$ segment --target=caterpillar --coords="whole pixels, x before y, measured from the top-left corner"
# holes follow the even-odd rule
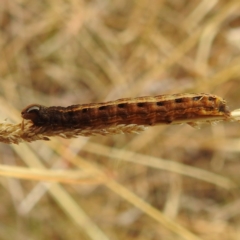
[[[193,121],[195,119],[209,119],[218,117],[227,118],[231,115],[225,100],[215,95],[203,93],[198,94],[190,93],[179,94],[161,95],[153,97],[148,96],[144,97],[130,98],[124,98],[108,102],[73,105],[67,107],[55,106],[47,107],[37,104],[31,104],[22,110],[21,115],[23,119],[31,120],[35,126],[51,126],[51,128],[65,127],[66,128],[83,128],[100,129],[123,124],[127,125],[132,124],[150,126],[158,124],[169,124],[175,121],[179,121],[183,120],[189,122]]]

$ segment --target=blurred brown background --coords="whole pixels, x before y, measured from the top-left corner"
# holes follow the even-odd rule
[[[240,90],[239,86],[240,66],[240,0],[227,1],[141,0],[137,1],[121,0],[110,1],[106,0],[59,0],[54,1],[2,0],[0,10],[0,86],[1,120],[16,123],[21,121],[20,112],[26,105],[33,103],[68,106],[74,104],[113,100],[119,98],[189,92],[204,92],[216,94],[226,99],[231,110],[240,107]],[[34,168],[73,170],[94,170],[96,174],[81,184],[55,184],[1,177],[0,239],[112,239],[128,240],[184,239],[225,240],[240,239],[240,192],[238,187],[240,179],[239,143],[240,125],[236,123],[221,123],[213,126],[207,125],[198,130],[185,125],[153,127],[138,135],[122,135],[103,137],[80,138],[67,140],[56,138],[49,142],[40,141],[29,144],[23,143],[17,146],[0,144],[1,164]],[[105,180],[96,179],[99,172],[105,176]]]

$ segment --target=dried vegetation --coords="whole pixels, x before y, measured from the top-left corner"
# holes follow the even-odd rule
[[[239,191],[240,174],[239,149],[240,124],[226,122],[215,126],[205,125],[200,131],[185,125],[153,127],[142,133],[110,136],[82,137],[74,139],[53,138],[49,141],[39,141],[14,145],[1,144],[1,201],[0,216],[5,225],[0,230],[0,239],[125,239],[147,239],[230,240],[239,239],[240,210]],[[0,118],[6,132],[14,125],[17,133],[21,130],[20,110],[32,103],[67,106],[74,104],[114,100],[118,98],[186,92],[209,92],[225,98],[232,110],[240,107],[239,72],[240,60],[240,4],[239,0],[221,1],[145,0],[133,1],[124,0],[110,1],[97,1],[93,0],[79,1],[70,0],[64,1],[2,1],[0,11]]]

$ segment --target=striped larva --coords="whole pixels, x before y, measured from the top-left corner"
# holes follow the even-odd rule
[[[71,128],[75,129],[79,128],[84,129],[84,128],[99,129],[123,124],[127,125],[132,124],[150,126],[148,125],[167,124],[179,121],[183,121],[191,123],[195,119],[201,120],[221,117],[222,119],[230,117],[230,113],[225,100],[215,95],[202,93],[198,94],[192,94],[186,93],[184,94],[161,95],[153,97],[124,98],[119,100],[102,103],[95,103],[76,105],[65,107],[55,106],[47,107],[37,104],[32,104],[23,109],[21,113],[23,119],[31,120],[35,126],[51,126],[51,128]]]

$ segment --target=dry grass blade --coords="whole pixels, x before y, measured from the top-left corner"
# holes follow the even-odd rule
[[[45,170],[29,168],[18,167],[10,166],[0,165],[0,175],[2,176],[11,177],[29,180],[38,181],[51,182],[55,182],[69,184],[101,184],[107,181],[107,180],[106,176],[102,175],[101,175],[97,172],[93,170],[86,170],[82,171],[78,170]]]
[[[22,128],[22,124],[18,124],[2,123],[0,125],[0,142],[11,144],[13,143],[16,144],[23,142],[32,142],[38,140],[49,140],[49,137],[57,137],[55,136],[66,138],[74,138],[78,136],[86,136],[86,137],[90,136],[101,135],[105,136],[106,135],[110,135],[128,133],[138,133],[146,129],[146,126],[138,125],[119,125],[115,127],[104,129],[77,129],[65,128],[51,129],[51,127],[44,127],[46,126],[40,127],[34,126],[31,121],[25,121],[23,130]]]

